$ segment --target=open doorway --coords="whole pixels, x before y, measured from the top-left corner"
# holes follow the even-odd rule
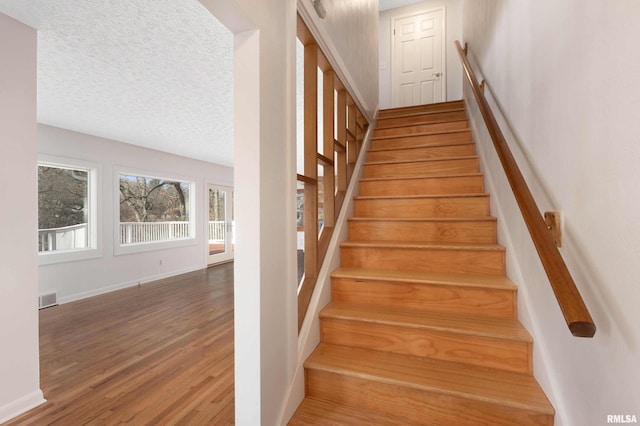
[[[208,265],[216,264],[233,260],[234,255],[235,243],[234,200],[233,187],[214,185],[209,184],[208,187],[208,218],[207,227],[208,231],[207,258]]]

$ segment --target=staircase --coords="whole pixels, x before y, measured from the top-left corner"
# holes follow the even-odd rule
[[[553,425],[554,410],[532,375],[532,339],[516,318],[516,287],[505,275],[505,249],[496,242],[496,219],[489,214],[489,195],[484,192],[484,185],[462,101],[381,111],[360,186],[360,195],[355,200],[355,217],[349,219],[349,237],[341,246],[341,267],[332,273],[332,300],[321,312],[321,343],[305,362],[306,397],[288,424],[297,425]]]

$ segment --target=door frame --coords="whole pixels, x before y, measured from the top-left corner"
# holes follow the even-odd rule
[[[391,26],[390,32],[391,42],[390,68],[391,86],[391,107],[394,108],[399,107],[396,103],[399,88],[396,87],[395,83],[396,79],[394,78],[397,68],[395,65],[395,36],[394,32],[396,25],[396,21],[424,14],[435,12],[440,12],[442,17],[441,51],[442,53],[442,73],[441,80],[442,102],[446,102],[447,70],[447,59],[446,26],[446,4],[438,7],[417,11],[404,15],[393,16],[390,20]]]
[[[233,221],[235,213],[234,210],[234,188],[233,186],[207,182],[205,186],[205,200],[204,218],[205,250],[206,265],[211,266],[217,264],[234,261],[234,236]],[[209,204],[209,194],[211,189],[219,189],[227,191],[227,196],[225,202],[225,231],[225,247],[223,253],[213,255],[209,254]]]

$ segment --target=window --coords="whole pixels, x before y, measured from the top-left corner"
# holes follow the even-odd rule
[[[193,243],[195,234],[194,195],[194,183],[187,180],[157,177],[150,174],[128,171],[117,171],[118,189],[117,216],[119,220],[117,232],[117,246],[116,254],[162,248]]]
[[[96,187],[98,166],[84,161],[42,156],[37,166],[38,188],[38,250],[41,264],[54,263],[98,256],[97,234],[97,204]]]

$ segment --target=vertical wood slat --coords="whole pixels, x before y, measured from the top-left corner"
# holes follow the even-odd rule
[[[356,119],[355,109],[355,105],[351,97],[347,93],[347,146],[346,144],[347,152],[347,180],[350,181],[351,179],[357,158],[358,151],[357,150],[355,117]]]
[[[304,49],[304,170],[305,176],[315,180],[316,184],[305,183],[304,192],[303,222],[305,237],[305,260],[304,265],[306,279],[314,279],[317,275],[317,237],[318,233],[317,212],[317,155],[318,103],[317,83],[318,79],[318,48],[316,44],[307,44]]]
[[[323,144],[325,156],[329,157],[333,159],[334,145],[334,73],[331,69],[324,72],[323,93],[323,122],[324,130],[323,134],[324,138]],[[334,188],[335,183],[334,169],[335,165],[324,165],[324,226],[333,228],[335,223],[335,212],[334,208],[335,194]]]
[[[304,175],[297,175],[297,180],[304,183],[303,229],[304,233],[304,279],[299,283],[298,300],[298,329],[302,326],[316,282],[318,272],[326,254],[336,220],[343,203],[345,195],[364,137],[364,126],[358,127],[358,117],[365,118],[339,79],[299,14],[297,35],[304,48]],[[322,233],[318,234],[318,222],[320,205],[324,210],[324,220]],[[318,140],[318,132],[321,128],[324,140]],[[318,93],[320,83],[323,88],[322,93]],[[319,71],[322,71],[322,80],[319,79]],[[323,191],[319,193],[319,188],[322,183]],[[321,166],[322,176],[317,172]]]
[[[338,92],[337,113],[337,124],[338,128],[337,137],[338,142],[346,149],[344,150],[338,150],[338,191],[346,191],[347,187],[347,155],[346,151],[347,143],[346,102],[346,90],[343,88],[339,88]]]

